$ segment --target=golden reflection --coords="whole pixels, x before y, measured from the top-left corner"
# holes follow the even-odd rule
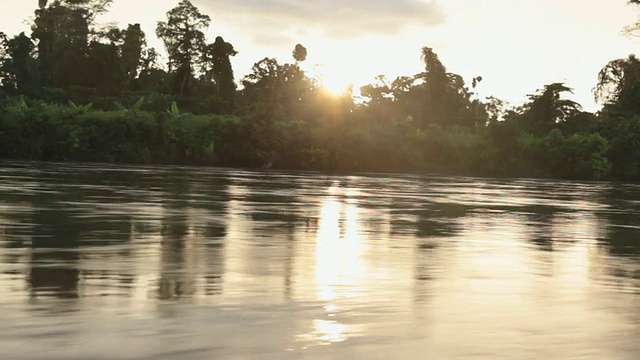
[[[326,302],[324,309],[326,316],[334,318],[338,311],[349,311],[341,301],[363,295],[361,290],[365,285],[367,273],[364,258],[367,249],[359,224],[360,210],[354,201],[341,201],[338,196],[343,195],[341,189],[334,185],[328,191],[332,196],[324,201],[321,208],[317,234],[315,241],[315,276],[316,300]],[[310,331],[297,336],[297,341],[305,344],[305,346],[326,345],[347,340],[350,327],[336,320],[330,320],[314,319]]]
[[[565,289],[576,294],[586,292],[592,280],[589,273],[596,270],[600,265],[598,259],[593,252],[596,248],[597,240],[601,232],[600,225],[594,215],[586,213],[576,213],[574,214],[561,214],[553,218],[553,229],[552,234],[554,244],[558,244],[557,249],[563,251],[557,252],[556,261],[559,270],[556,274],[557,279],[569,284]]]
[[[26,301],[27,295],[22,291],[23,287],[23,278],[27,276],[26,269],[21,265],[28,263],[29,253],[27,249],[31,241],[29,237],[15,233],[11,225],[13,221],[10,214],[15,210],[8,204],[0,204],[0,288],[3,292],[3,296],[0,296],[0,305],[5,302],[10,303],[20,298]],[[23,244],[23,248],[11,248],[8,242],[18,242]],[[22,202],[16,206],[24,206],[23,210],[33,211],[28,203]]]
[[[246,256],[245,251],[245,245],[240,241],[250,235],[250,224],[245,220],[244,215],[248,213],[250,209],[247,205],[245,200],[250,194],[250,188],[243,185],[229,184],[226,189],[229,199],[227,205],[226,231],[227,235],[225,238],[224,247],[226,268],[225,269],[225,286],[232,290],[227,291],[227,295],[235,296],[240,295],[238,289],[248,288],[251,284],[247,282],[252,278],[244,275],[250,270],[246,268],[250,265],[244,260]]]
[[[359,210],[355,204],[345,204],[333,197],[325,201],[322,207],[317,234],[315,257],[316,268],[315,275],[317,294],[317,300],[324,301],[330,301],[339,298],[351,297],[355,295],[357,285],[364,280],[366,273],[363,257],[365,246],[360,231],[358,222]]]
[[[318,320],[313,320],[313,330],[308,333],[299,335],[298,340],[302,342],[308,342],[314,345],[329,345],[333,343],[343,342],[343,341],[347,340],[347,326],[336,321]]]

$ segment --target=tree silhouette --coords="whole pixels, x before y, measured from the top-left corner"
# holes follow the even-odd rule
[[[435,124],[441,126],[452,125],[475,126],[477,114],[470,100],[471,95],[463,79],[460,75],[448,72],[433,49],[429,47],[422,47],[422,60],[425,65],[425,72],[415,76],[416,81],[421,84],[417,86],[422,95],[422,105],[420,111],[417,115],[418,121],[418,126],[423,128],[430,124]],[[475,78],[473,83],[477,84],[480,78]]]
[[[422,60],[425,65],[425,71],[422,76],[425,82],[425,94],[421,124],[423,127],[426,121],[441,124],[445,122],[444,105],[444,97],[449,80],[445,66],[441,62],[437,54],[429,47],[423,47],[422,52]]]
[[[576,114],[581,111],[581,106],[577,103],[571,100],[563,99],[561,95],[566,92],[573,93],[572,89],[561,83],[553,83],[544,86],[544,88],[533,95],[529,95],[530,103],[527,105],[528,109],[527,111],[531,116],[534,121],[548,124],[563,121]]]
[[[138,75],[139,69],[141,65],[143,51],[146,45],[146,38],[145,34],[141,29],[140,24],[129,24],[127,29],[123,31],[123,42],[121,46],[121,52],[123,67],[129,81],[132,82]]]
[[[605,112],[622,112],[630,114],[636,114],[640,113],[640,61],[635,55],[631,55],[623,59],[617,59],[610,62],[601,70],[598,76],[598,83],[595,89],[595,96],[597,101],[605,105]]]
[[[0,53],[0,79],[3,87],[7,90],[21,94],[29,93],[33,89],[37,82],[37,70],[34,55],[35,46],[29,37],[23,32],[18,35],[10,39],[0,37],[0,41],[2,41],[5,53],[3,57]]]
[[[292,54],[296,62],[302,62],[306,60],[308,54],[307,50],[303,45],[299,44],[297,44]]]
[[[252,72],[243,78],[244,95],[250,102],[259,103],[262,109],[272,114],[278,114],[286,117],[291,115],[317,88],[315,82],[311,79],[295,64],[288,64],[280,65],[274,58],[265,58],[252,66]]]
[[[169,71],[174,73],[174,81],[172,89],[175,94],[182,95],[189,92],[189,85],[194,73],[194,67],[197,63],[206,47],[205,36],[203,32],[209,25],[211,20],[209,16],[201,13],[189,0],[182,0],[176,7],[167,12],[167,22],[158,22],[156,30],[156,35],[163,40],[169,59]]]
[[[45,86],[66,88],[72,85],[83,85],[85,66],[84,61],[88,50],[90,17],[85,8],[81,7],[82,3],[53,1],[48,7],[36,10],[36,15],[32,31],[32,37],[38,40],[38,58],[42,85]]]
[[[210,44],[207,48],[206,54],[211,64],[212,77],[215,82],[217,91],[219,95],[225,102],[225,111],[229,112],[233,110],[235,103],[235,99],[236,85],[234,81],[234,75],[230,59],[230,57],[237,54],[232,44],[226,42],[222,37],[218,36],[213,44]]]

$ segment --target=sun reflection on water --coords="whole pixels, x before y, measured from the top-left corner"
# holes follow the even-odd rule
[[[340,198],[341,189],[334,185],[327,190],[332,197],[325,199],[321,207],[317,234],[315,240],[315,274],[316,300],[327,303],[323,308],[326,316],[334,318],[338,311],[349,311],[341,301],[363,295],[362,290],[368,273],[364,259],[366,248],[360,227],[360,210],[355,202]],[[347,325],[335,320],[314,319],[311,331],[298,335],[297,341],[313,345],[326,345],[347,340],[349,332],[353,330]]]
[[[359,210],[355,204],[346,204],[335,198],[330,198],[325,201],[322,207],[316,240],[315,259],[315,276],[317,291],[317,300],[327,301],[354,296],[359,283],[366,276],[366,270],[363,258],[365,247],[358,225]]]
[[[312,332],[302,334],[297,337],[299,342],[309,343],[310,346],[317,345],[328,345],[345,341],[348,339],[347,332],[347,326],[336,321],[315,319],[317,320],[313,320]]]

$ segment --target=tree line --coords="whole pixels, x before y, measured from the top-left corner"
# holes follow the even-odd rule
[[[39,0],[30,32],[10,37],[0,32],[0,158],[60,161],[93,161],[257,167],[268,163],[280,168],[332,171],[394,171],[489,176],[508,176],[632,180],[640,180],[640,61],[633,55],[604,64],[593,95],[604,106],[596,113],[585,112],[579,104],[564,97],[572,89],[562,82],[543,85],[521,106],[513,107],[494,97],[480,99],[476,90],[483,80],[481,75],[467,80],[448,70],[432,47],[423,47],[420,53],[424,66],[423,72],[390,80],[382,75],[359,90],[363,101],[355,101],[352,89],[339,96],[331,95],[299,67],[307,57],[307,50],[301,43],[293,46],[291,62],[281,63],[273,58],[260,59],[240,82],[235,79],[231,58],[238,53],[233,45],[218,35],[212,42],[204,35],[212,20],[189,1],[183,0],[157,23],[156,36],[163,41],[168,61],[161,65],[158,51],[150,47],[139,24],[130,24],[124,29],[95,21],[108,10],[112,0]],[[631,24],[625,31],[635,33],[640,26]],[[629,0],[630,6],[640,5],[639,0]]]

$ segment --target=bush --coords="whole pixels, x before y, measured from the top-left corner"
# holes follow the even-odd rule
[[[212,165],[216,163],[215,145],[217,134],[232,134],[239,123],[236,118],[211,115],[189,115],[174,119],[168,116],[155,116],[148,112],[140,111],[106,111],[98,110],[86,111],[81,107],[65,106],[38,102],[14,101],[0,110],[0,157],[32,160],[112,162],[129,163],[160,163]],[[228,142],[225,150],[230,151]]]
[[[640,179],[640,116],[636,116],[631,118],[623,118],[611,121],[605,126],[609,127],[602,130],[611,143],[607,154],[608,159],[612,162],[612,174],[614,178],[624,180],[636,180]]]
[[[119,110],[102,110],[73,104],[63,105],[22,98],[8,98],[0,106],[0,157],[33,160],[176,164],[257,167],[271,161],[275,167],[306,170],[424,172],[479,176],[542,177],[585,179],[612,179],[635,180],[640,178],[640,116],[596,123],[588,133],[583,126],[558,127],[545,135],[536,135],[523,130],[516,122],[495,123],[485,128],[430,126],[422,131],[400,121],[372,122],[356,113],[313,120],[282,115],[269,116],[258,111],[250,112],[242,116],[184,113],[184,109],[169,104],[170,96],[154,96],[133,102],[134,94],[129,94]],[[113,98],[101,98],[106,105]],[[144,111],[147,106],[155,111]],[[569,136],[559,129],[564,127]]]

